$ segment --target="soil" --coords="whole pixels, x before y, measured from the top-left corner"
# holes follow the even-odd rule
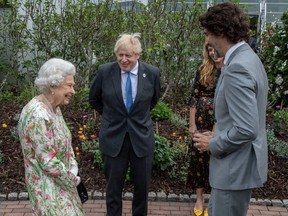
[[[17,139],[17,132],[15,127],[17,123],[16,119],[21,110],[15,101],[0,101],[0,149],[2,153],[2,163],[0,158],[0,194],[7,194],[13,192],[21,192],[26,191],[24,180],[24,173],[23,158],[20,145]],[[287,182],[288,174],[288,159],[278,158],[269,151],[269,169],[268,180],[263,187],[254,190],[252,198],[271,199],[288,199],[288,186]],[[93,157],[91,153],[81,153],[78,157],[81,177],[89,191],[96,191],[105,192],[105,186],[106,184],[103,172],[97,165],[93,163]],[[192,194],[193,192],[186,189],[184,182],[176,178],[171,178],[164,172],[157,172],[153,171],[150,191],[158,192],[163,191],[167,193],[184,194]],[[82,117],[85,113],[79,109],[74,109],[71,105],[62,109],[63,114],[67,122],[71,124],[70,126],[73,137],[73,145],[74,147],[80,144],[80,140],[77,133]],[[160,135],[170,134],[177,129],[168,122],[163,122],[159,128]],[[127,191],[132,191],[133,188],[131,184],[127,183],[124,190]],[[286,132],[281,138],[287,141],[288,137]],[[272,120],[269,116],[266,121],[270,121]],[[6,129],[2,124],[7,124]]]

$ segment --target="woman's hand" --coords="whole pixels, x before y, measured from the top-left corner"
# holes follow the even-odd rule
[[[189,133],[191,136],[192,138],[194,135],[194,134],[197,130],[197,128],[195,124],[191,124],[189,128]]]

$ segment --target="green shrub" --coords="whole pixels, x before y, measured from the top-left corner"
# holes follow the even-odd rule
[[[151,112],[151,118],[155,121],[160,121],[169,120],[171,117],[173,113],[173,111],[169,108],[167,104],[161,101],[159,101]]]
[[[189,119],[185,117],[183,117],[179,114],[177,113],[173,113],[170,119],[171,123],[174,125],[178,128],[180,128],[188,131],[188,127],[189,123],[188,124]]]
[[[24,85],[26,86],[22,88],[20,92],[20,95],[16,97],[17,102],[21,108],[25,106],[31,99],[37,95],[37,90],[33,84],[31,83],[28,85]]]
[[[99,149],[99,142],[97,140],[94,139],[90,140],[83,140],[81,143],[81,147],[83,152],[93,153],[93,159],[94,163],[96,163],[99,167],[103,169],[103,162],[101,153]]]
[[[4,100],[8,101],[6,100],[13,100],[17,97],[12,93],[14,92],[8,91],[4,91],[2,92],[1,90],[0,95],[0,100],[4,101]]]
[[[270,24],[267,28],[267,31],[263,33],[262,42],[262,50],[260,54],[260,57],[265,67],[267,74],[269,82],[269,108],[273,107],[276,103],[283,104],[283,106],[288,106],[288,102],[287,98],[288,92],[288,75],[287,77],[288,69],[288,54],[287,50],[288,32],[288,11],[282,15],[281,19],[283,23],[283,26],[279,26],[274,23]]]
[[[274,133],[274,131],[273,129],[268,127],[267,132],[267,140],[269,148],[269,149],[272,153],[273,154],[279,157],[288,159],[288,143],[284,141],[277,139],[277,138]]]
[[[91,109],[88,98],[90,89],[86,87],[81,87],[83,88],[75,89],[76,92],[73,98],[73,104],[76,109],[80,109],[84,111],[87,111]]]
[[[273,113],[274,119],[276,125],[277,131],[283,131],[287,130],[288,126],[288,108],[284,109],[278,110]]]

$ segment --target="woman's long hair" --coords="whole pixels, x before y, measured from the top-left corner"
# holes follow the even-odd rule
[[[202,51],[203,58],[202,63],[199,67],[200,78],[200,82],[203,86],[207,86],[212,82],[215,80],[215,75],[217,70],[215,66],[215,62],[213,60],[209,55],[208,50],[208,44],[205,44],[203,48],[203,53]]]

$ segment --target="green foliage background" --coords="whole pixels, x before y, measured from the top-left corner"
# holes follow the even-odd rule
[[[123,7],[116,1],[106,0],[96,5],[88,0],[66,0],[65,5],[63,0],[36,0],[26,1],[12,0],[7,8],[0,15],[1,22],[0,37],[0,68],[2,72],[0,89],[4,90],[12,87],[11,82],[16,86],[20,84],[32,84],[42,63],[52,57],[59,57],[70,61],[76,66],[78,74],[76,81],[79,88],[88,87],[99,64],[116,60],[113,51],[114,45],[119,35],[124,32],[140,32],[142,36],[141,40],[143,48],[142,60],[157,66],[161,69],[162,88],[164,93],[162,98],[178,95],[180,100],[185,101],[201,55],[203,36],[198,21],[198,16],[203,10],[201,2],[192,5],[185,2],[163,0],[150,3],[146,6],[133,0],[131,8]]]
[[[266,70],[269,82],[269,108],[276,108],[274,107],[280,104],[281,108],[288,107],[288,9],[287,12],[283,14],[281,18],[283,26],[276,25],[276,23],[269,24],[267,27],[267,31],[263,33],[262,47],[262,51],[260,55]]]

